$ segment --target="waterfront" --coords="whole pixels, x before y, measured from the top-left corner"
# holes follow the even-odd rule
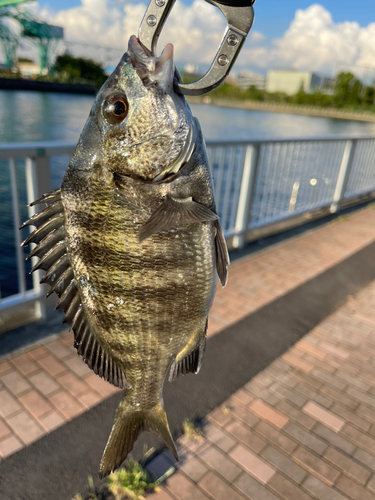
[[[295,211],[312,209],[313,205],[331,200],[336,182],[344,145],[343,143],[326,150],[323,144],[312,150],[304,146],[303,150],[295,149],[296,155],[286,145],[264,152],[261,159],[262,170],[258,177],[253,205],[251,224],[255,226],[266,221],[271,222],[276,216],[288,211],[292,188],[298,180],[299,196]],[[0,95],[0,143],[47,141],[77,141],[93,101],[92,96],[70,95],[47,93],[2,91]],[[375,134],[375,124],[284,114],[207,106],[193,104],[192,111],[201,123],[206,140],[238,140],[249,141],[257,139],[298,138],[317,136],[324,137],[342,135],[356,136],[371,135]],[[10,212],[12,205],[9,172],[6,161],[3,161],[0,172],[0,216],[2,223],[0,254],[0,284],[2,298],[16,292],[16,265],[14,255],[13,223]],[[238,199],[240,184],[236,165],[242,153],[238,151],[232,156],[223,156],[223,170],[229,163],[230,182],[223,182],[221,175],[217,176],[217,201],[224,200],[227,216],[222,218],[223,229],[232,225],[235,212],[228,207],[228,199]],[[24,160],[16,162],[22,221],[27,218]],[[52,187],[57,188],[61,183],[68,161],[66,157],[52,157]],[[213,164],[214,174],[220,169],[221,160],[215,157]],[[313,175],[317,180],[314,184],[309,183]],[[281,161],[280,169],[273,169]],[[272,205],[270,198],[278,202]],[[319,190],[313,188],[317,184]]]
[[[25,91],[8,91],[2,90],[0,94],[0,143],[17,142],[29,142],[45,140],[77,140],[93,103],[93,96]],[[194,115],[199,118],[206,140],[241,140],[270,139],[290,137],[303,137],[335,135],[375,135],[375,123],[343,120],[328,118],[304,116],[285,113],[278,113],[192,104],[191,108]]]

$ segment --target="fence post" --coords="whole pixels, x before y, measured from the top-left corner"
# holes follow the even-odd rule
[[[351,140],[347,140],[346,143],[343,155],[339,173],[333,197],[333,201],[330,208],[330,213],[337,213],[340,209],[340,205],[345,193],[350,172],[354,156],[357,143],[356,139]]]
[[[29,204],[42,196],[42,195],[51,191],[50,170],[50,159],[46,154],[44,150],[38,150],[38,156],[26,159],[26,172],[27,194],[27,199]],[[35,271],[33,274],[33,287],[36,292],[43,294],[36,304],[36,308],[35,312],[37,316],[46,319],[52,316],[54,308],[54,302],[52,297],[46,299],[43,292],[47,292],[47,286],[39,284],[42,276],[42,271]],[[40,210],[40,206],[28,207],[30,217]],[[31,264],[35,265],[38,260],[35,256],[31,260]],[[31,232],[34,227],[30,227]]]
[[[252,144],[247,146],[244,163],[240,193],[237,208],[237,212],[235,230],[236,235],[233,239],[233,248],[242,248],[246,243],[246,236],[251,214],[251,207],[258,163],[260,147],[260,144]]]
[[[21,245],[22,240],[19,228],[21,224],[19,194],[17,183],[16,167],[14,158],[10,158],[9,162],[9,166],[11,185],[12,198],[13,218],[14,235],[16,247],[17,272],[18,278],[18,292],[22,294],[26,293],[26,286],[25,263],[24,254]]]

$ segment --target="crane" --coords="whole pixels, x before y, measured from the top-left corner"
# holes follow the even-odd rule
[[[34,0],[0,0],[0,40],[2,44],[5,56],[6,66],[10,68],[14,66],[17,47],[20,39],[4,24],[1,19],[7,17],[15,20],[21,25],[21,37],[26,38],[37,47],[39,56],[40,68],[40,73],[50,69],[52,58],[58,43],[63,37],[63,28],[56,26],[50,25],[39,19],[28,10],[20,9],[20,5]]]

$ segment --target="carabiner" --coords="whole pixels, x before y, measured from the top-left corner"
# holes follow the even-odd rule
[[[225,78],[229,73],[241,49],[252,26],[254,19],[254,13],[253,6],[256,0],[205,0],[209,3],[219,8],[224,15],[227,21],[227,27],[212,64],[204,76],[195,82],[185,83],[174,80],[174,88],[177,93],[188,95],[202,95],[209,92],[217,87]],[[151,0],[147,10],[140,26],[138,37],[140,42],[147,51],[152,55],[155,53],[157,42],[165,22],[176,0]]]

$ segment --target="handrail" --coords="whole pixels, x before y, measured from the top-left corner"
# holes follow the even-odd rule
[[[11,157],[15,158],[38,157],[57,155],[63,155],[72,154],[76,146],[76,142],[66,141],[53,141],[49,142],[17,143],[0,144],[0,159],[7,159]]]
[[[250,241],[304,223],[312,218],[340,211],[342,207],[359,203],[365,199],[375,198],[375,136],[341,136],[265,139],[246,141],[207,141],[207,148],[213,172],[218,210],[226,239],[230,248],[240,248]],[[73,155],[76,144],[70,141],[40,141],[42,142],[0,144],[0,168],[8,168],[12,204],[9,208],[8,235],[12,225],[15,243],[14,266],[18,273],[13,278],[17,286],[13,295],[0,299],[0,313],[30,303],[35,304],[37,315],[46,317],[51,307],[44,298],[44,290],[39,284],[38,275],[33,278],[32,288],[25,286],[25,266],[19,244],[20,209],[19,190],[26,191],[29,203],[57,186],[51,186],[51,171],[56,173],[55,157]],[[24,162],[26,186],[21,186],[16,174],[16,163]],[[29,207],[29,216],[35,208]]]
[[[343,141],[355,139],[366,140],[374,140],[375,136],[367,135],[353,135],[355,136],[347,135],[328,135],[324,136],[290,137],[286,138],[284,137],[276,138],[268,138],[245,140],[228,141],[212,140],[205,141],[207,145],[232,145],[259,144],[279,143],[283,143],[310,142],[322,142],[339,141]]]

